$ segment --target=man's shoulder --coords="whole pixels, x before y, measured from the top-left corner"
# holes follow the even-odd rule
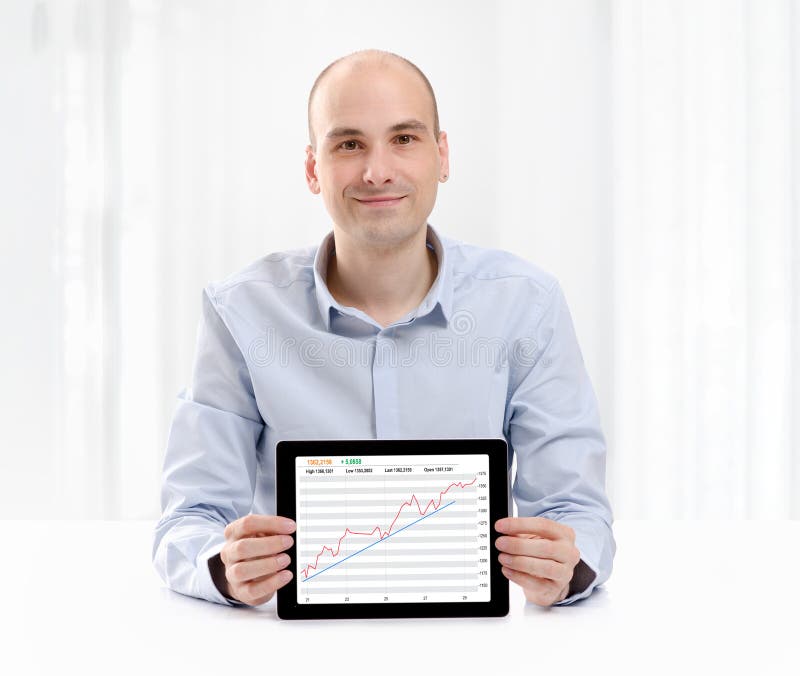
[[[213,296],[217,297],[244,285],[261,284],[276,287],[286,287],[298,282],[307,283],[313,280],[313,264],[318,244],[314,244],[267,254],[255,260],[243,268],[221,279],[209,282],[207,287]]]
[[[452,269],[455,276],[468,276],[477,280],[486,280],[517,279],[523,284],[533,286],[539,291],[549,294],[557,287],[558,281],[555,275],[520,255],[504,249],[485,247],[448,237],[444,243],[452,262]]]

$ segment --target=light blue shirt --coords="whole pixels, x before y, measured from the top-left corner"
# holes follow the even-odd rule
[[[585,367],[563,291],[555,277],[510,252],[479,247],[443,236],[427,224],[427,242],[439,261],[436,280],[419,306],[385,328],[362,311],[336,302],[325,283],[328,259],[335,254],[333,231],[320,244],[265,256],[238,273],[204,288],[191,387],[179,394],[167,442],[161,493],[162,516],[154,530],[153,564],[166,585],[177,592],[227,605],[245,605],[227,600],[213,584],[207,561],[223,548],[225,525],[249,513],[276,514],[274,465],[276,444],[281,439],[504,438],[508,444],[509,485],[520,516],[543,516],[573,527],[581,557],[596,575],[588,587],[556,605],[565,605],[587,596],[609,577],[616,548],[611,507],[604,490],[606,449],[596,398]],[[512,487],[511,470],[514,452],[517,465]]]

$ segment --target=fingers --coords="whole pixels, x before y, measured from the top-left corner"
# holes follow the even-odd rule
[[[272,536],[263,538],[246,538],[224,545],[222,552],[223,561],[226,556],[226,549],[242,546],[252,547],[260,542],[264,549],[278,551],[277,555],[238,560],[225,563],[225,576],[232,596],[250,605],[259,605],[269,601],[277,590],[289,582],[293,576],[290,570],[283,570],[290,562],[290,556],[282,552],[283,548],[291,545],[292,538],[288,536]]]
[[[227,566],[240,561],[245,561],[275,555],[290,548],[293,543],[293,538],[288,535],[275,535],[263,537],[247,537],[226,543],[221,552],[221,557]]]
[[[501,536],[494,542],[497,549],[508,554],[552,560],[564,564],[569,564],[574,567],[580,558],[580,552],[574,545],[567,541],[561,540],[552,540],[541,538],[528,538],[517,536]]]
[[[540,605],[551,605],[571,579],[574,573],[574,569],[580,559],[580,552],[570,541],[561,539],[553,540],[540,537],[503,536],[497,538],[495,545],[500,552],[498,558],[504,575],[526,589],[526,595],[531,601]]]
[[[291,519],[284,517],[273,515],[249,514],[229,524],[225,529],[224,534],[227,540],[234,540],[261,534],[289,534],[294,532],[296,528],[296,523]]]
[[[270,600],[276,591],[292,580],[292,572],[283,569],[290,563],[290,557],[282,552],[292,547],[294,540],[289,534],[296,530],[296,523],[291,519],[274,515],[249,514],[229,524],[224,531],[226,542],[219,553],[225,568],[225,578],[230,596],[250,605],[259,605]]]
[[[527,600],[531,602],[544,607],[549,606],[560,600],[564,588],[564,584],[545,579],[537,578],[528,574],[519,572],[503,566],[502,572],[509,580],[518,584],[523,588]]]
[[[513,571],[523,573],[545,580],[549,580],[558,583],[562,586],[571,579],[572,568],[563,563],[561,563],[551,560],[538,558],[527,556],[514,556],[507,554],[499,554],[498,559],[504,567]]]
[[[575,530],[567,524],[560,523],[545,517],[506,517],[495,522],[495,529],[499,532],[510,535],[522,534],[537,535],[544,538],[554,539],[565,539],[575,542]]]
[[[265,557],[247,561],[240,561],[229,566],[226,566],[226,578],[230,584],[234,584],[243,585],[250,582],[257,582],[268,577],[285,568],[290,562],[290,557],[283,553],[276,556]]]
[[[272,598],[276,591],[289,582],[293,576],[291,571],[285,570],[280,571],[280,572],[239,585],[232,585],[235,597],[245,603],[252,605],[260,605],[267,602]]]

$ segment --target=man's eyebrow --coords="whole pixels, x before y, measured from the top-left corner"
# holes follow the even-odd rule
[[[409,130],[415,130],[423,132],[427,132],[427,126],[421,121],[414,119],[408,119],[391,126],[387,131],[388,133]],[[336,127],[326,134],[326,139],[333,139],[346,136],[365,136],[365,133],[359,129],[347,127]]]

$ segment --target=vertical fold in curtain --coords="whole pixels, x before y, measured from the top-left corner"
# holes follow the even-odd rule
[[[52,97],[61,124],[63,192],[63,220],[47,226],[54,229],[54,270],[61,292],[58,302],[61,356],[58,373],[52,376],[58,383],[58,402],[53,418],[46,423],[55,427],[57,440],[52,467],[52,484],[43,476],[41,501],[51,518],[115,518],[120,516],[118,503],[119,413],[118,343],[120,311],[118,289],[120,159],[118,149],[118,126],[119,56],[123,47],[119,22],[124,1],[76,0],[55,3],[39,3],[32,9],[32,20],[42,25],[46,51],[52,56]]]

